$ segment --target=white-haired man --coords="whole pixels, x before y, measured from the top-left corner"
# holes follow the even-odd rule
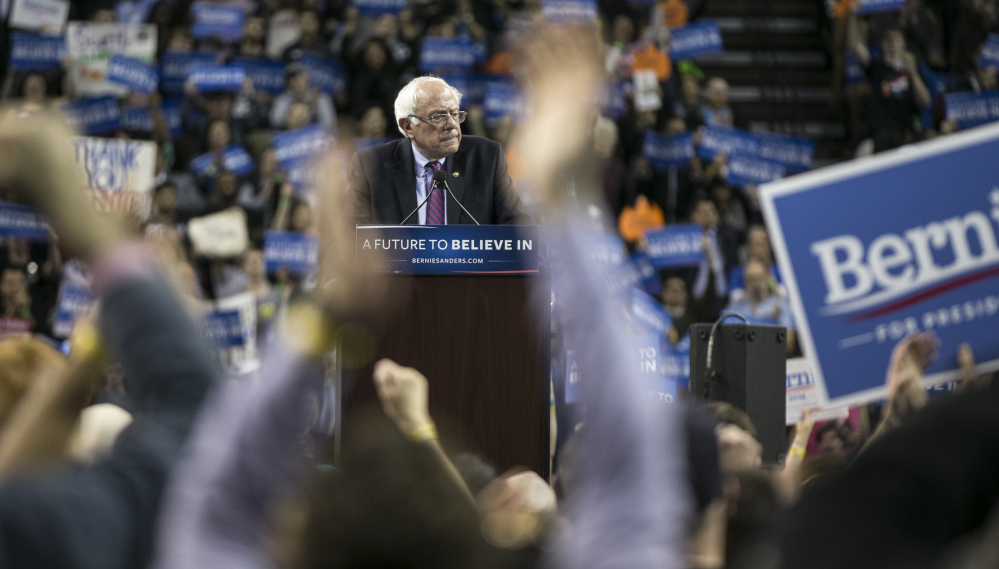
[[[430,194],[430,199],[405,223],[422,225],[475,224],[471,216],[481,224],[512,224],[530,222],[511,181],[503,149],[499,143],[482,137],[462,136],[460,126],[466,115],[460,108],[461,93],[441,79],[433,77],[418,77],[401,89],[395,101],[396,124],[406,138],[356,151],[352,159],[348,210],[358,224],[401,224]],[[445,192],[442,184],[432,194],[433,175],[438,169],[444,172],[450,194]],[[468,209],[467,214],[455,200]]]

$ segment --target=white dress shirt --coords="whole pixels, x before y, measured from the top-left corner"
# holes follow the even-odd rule
[[[427,196],[427,188],[428,184],[426,166],[431,160],[425,157],[417,148],[415,144],[411,143],[414,154],[416,174],[416,186],[417,204],[422,203]],[[418,221],[418,225],[426,225],[426,219],[429,201],[417,211]],[[447,203],[446,194],[441,194],[445,197],[444,202],[444,218],[446,224],[447,214]],[[439,169],[443,170],[446,157],[439,160],[441,165]],[[444,191],[444,187],[440,187],[436,190],[440,192]]]

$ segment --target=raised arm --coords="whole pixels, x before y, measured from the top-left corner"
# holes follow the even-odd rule
[[[870,65],[871,59],[869,50],[860,36],[858,20],[855,12],[851,10],[847,24],[847,46],[856,57],[861,66],[865,68]]]

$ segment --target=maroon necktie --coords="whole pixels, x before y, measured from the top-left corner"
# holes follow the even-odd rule
[[[445,207],[444,188],[439,187],[431,196],[428,202],[428,206],[426,218],[426,225],[445,225]],[[425,167],[427,170],[427,192],[430,192],[434,184],[433,175],[441,166],[440,162],[428,162]]]

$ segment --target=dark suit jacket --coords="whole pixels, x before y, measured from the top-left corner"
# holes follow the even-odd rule
[[[398,224],[417,207],[415,160],[411,141],[406,138],[356,151],[352,159],[347,211],[357,224]],[[444,164],[447,184],[453,194],[475,218],[480,224],[529,224],[533,222],[521,203],[508,172],[508,166],[501,144],[481,137],[463,135],[459,148],[453,155],[447,157]],[[449,194],[445,194],[447,202],[447,224],[475,224]],[[410,217],[406,224],[418,224],[418,213]]]

